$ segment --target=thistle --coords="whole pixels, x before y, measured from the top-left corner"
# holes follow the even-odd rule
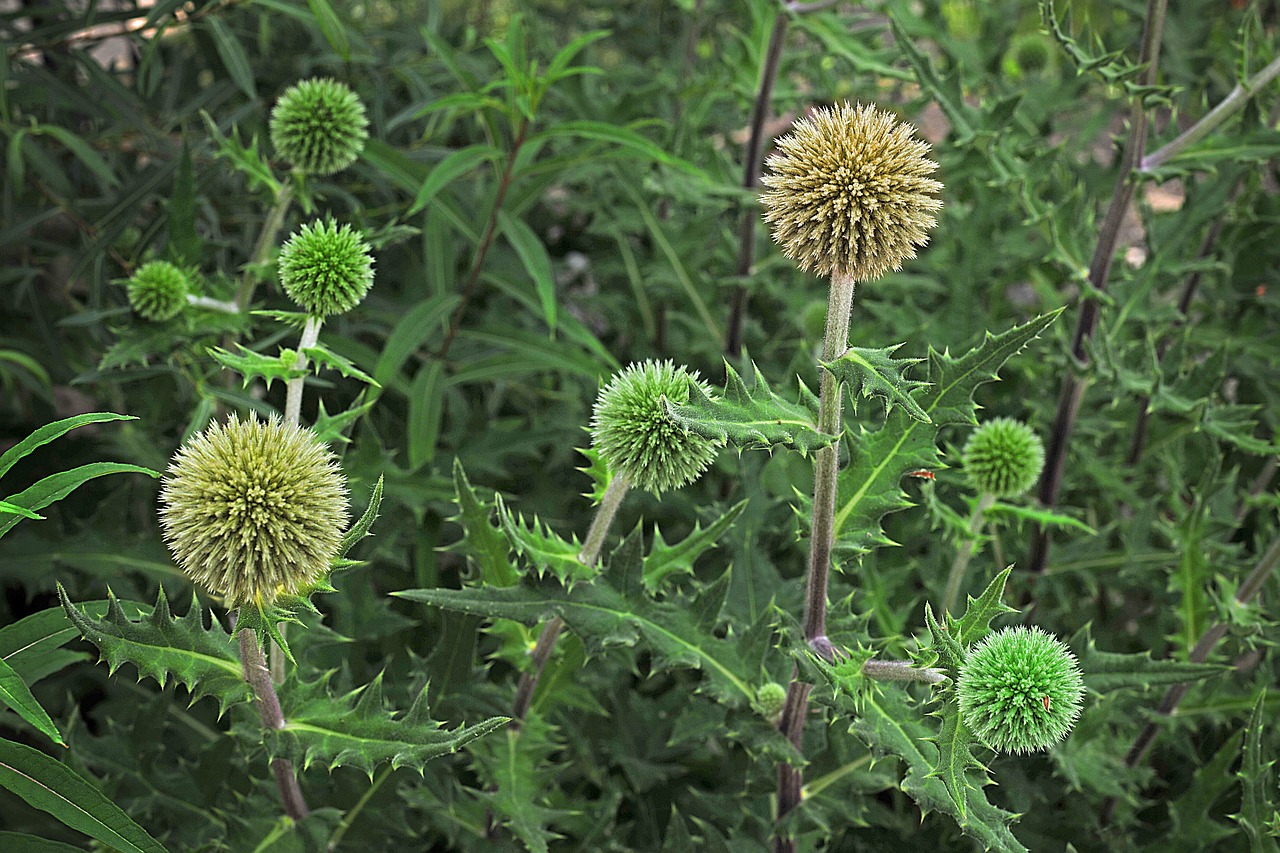
[[[756,707],[761,716],[772,724],[776,726],[782,716],[786,701],[787,689],[781,684],[774,682],[768,682],[758,688],[756,694]]]
[[[982,423],[971,436],[964,447],[962,455],[965,472],[972,485],[980,492],[999,497],[1018,495],[1030,489],[1040,475],[1044,462],[1044,449],[1039,437],[1024,423],[1008,418],[1000,418]]]
[[[935,196],[943,186],[929,177],[938,167],[927,156],[929,145],[911,138],[914,129],[875,107],[844,104],[820,110],[797,122],[792,133],[778,141],[777,152],[766,161],[772,173],[761,178],[767,189],[760,197],[775,241],[803,269],[823,276],[844,275],[860,281],[875,279],[899,267],[926,243],[941,203]]]
[[[339,227],[332,219],[303,225],[280,250],[279,273],[283,288],[291,298],[313,316],[324,317],[349,311],[361,302],[371,287],[374,275],[371,251],[362,234],[345,224]]]
[[[592,420],[593,444],[611,471],[626,478],[631,484],[657,494],[684,486],[700,477],[716,456],[716,444],[693,433],[668,418],[662,404],[663,397],[677,405],[688,402],[690,385],[697,382],[706,395],[711,391],[696,373],[668,362],[649,361],[632,365],[618,374],[599,392]]]
[[[172,263],[165,261],[151,261],[139,267],[127,283],[128,298],[135,312],[146,319],[159,322],[169,320],[177,316],[187,303],[187,297],[190,290],[190,282],[186,273]]]
[[[195,582],[224,599],[229,608],[252,602],[269,604],[277,598],[303,592],[326,576],[337,553],[347,520],[345,479],[334,456],[310,431],[278,421],[240,420],[235,415],[224,425],[213,425],[178,450],[166,472],[160,495],[160,519],[165,539],[178,565]]]
[[[271,141],[278,154],[301,172],[321,176],[333,174],[348,167],[358,158],[368,137],[368,121],[364,105],[349,87],[332,79],[320,78],[300,82],[286,90],[272,111],[270,122]]]
[[[1016,626],[993,633],[970,652],[961,670],[956,690],[961,714],[966,725],[987,745],[1000,752],[1026,753],[1048,748],[1065,737],[1080,714],[1084,689],[1082,677],[1074,655],[1059,640],[1040,629]]]

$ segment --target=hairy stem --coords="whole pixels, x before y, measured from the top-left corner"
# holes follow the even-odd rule
[[[255,290],[261,280],[257,270],[266,262],[273,248],[293,197],[293,182],[287,179],[282,185],[269,212],[257,239],[250,258],[241,276],[234,301],[239,311],[244,311],[252,301]]]
[[[316,346],[323,321],[322,317],[308,317],[300,337],[297,355],[294,366],[296,370],[306,369],[309,360],[304,351]],[[287,381],[286,403],[284,417],[286,424],[300,425],[300,413],[305,377],[298,377]]]
[[[778,728],[798,751],[803,751],[803,734],[807,709],[807,701],[812,685],[799,681],[797,671],[793,669],[784,707]],[[800,770],[787,763],[780,763],[777,769],[778,783],[777,806],[777,819],[779,823],[798,806],[802,797],[802,776]],[[796,853],[796,840],[789,835],[779,832],[774,837],[774,853]]]
[[[968,538],[959,547],[948,576],[941,610],[943,614],[954,612],[961,594],[968,566],[975,552],[985,521],[984,514],[995,502],[995,496],[984,491],[980,496],[969,519],[968,528]]]
[[[1123,221],[1136,189],[1134,174],[1142,160],[1148,133],[1148,115],[1140,97],[1135,97],[1131,103],[1130,127],[1119,169],[1119,175],[1099,235],[1088,273],[1089,291],[1083,295],[1072,344],[1072,357],[1081,368],[1087,366],[1086,344],[1095,333],[1100,313],[1100,303],[1096,295],[1106,290]],[[1062,390],[1046,453],[1046,463],[1038,487],[1039,500],[1047,508],[1054,508],[1060,491],[1068,445],[1085,389],[1084,381],[1069,370],[1064,376]],[[1160,45],[1164,25],[1167,0],[1148,0],[1138,65],[1144,66],[1137,82],[1141,87],[1154,85],[1157,77]],[[1048,563],[1049,535],[1047,527],[1036,525],[1027,566],[1032,573],[1043,573]]]
[[[907,661],[885,661],[870,659],[863,664],[861,671],[865,676],[878,680],[888,681],[938,683],[947,680],[948,676],[940,670],[933,668],[924,668],[918,667]]]
[[[238,634],[244,678],[253,692],[263,727],[269,730],[282,730],[285,725],[278,697],[254,632],[250,630],[240,630]],[[308,815],[309,811],[302,794],[291,760],[275,757],[271,762],[272,771],[287,816],[294,820],[300,820]]]
[[[230,314],[240,314],[240,308],[234,302],[216,299],[209,297],[188,294],[187,299],[187,303],[194,307]]]

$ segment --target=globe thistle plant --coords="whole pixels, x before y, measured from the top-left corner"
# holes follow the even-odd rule
[[[333,174],[348,167],[358,158],[368,137],[368,121],[364,105],[349,87],[332,79],[320,78],[300,82],[286,90],[273,109],[270,120],[270,135],[276,152],[301,172],[321,176]]]
[[[1017,626],[996,631],[971,650],[961,670],[956,689],[960,712],[965,723],[985,744],[1000,752],[1028,753],[1048,748],[1064,738],[1080,715],[1084,690],[1082,676],[1074,656],[1062,642],[1040,629]]]
[[[360,303],[371,287],[374,275],[372,251],[361,233],[347,225],[338,226],[332,219],[304,224],[282,247],[279,259],[279,274],[285,293],[314,317],[323,317],[347,312]]]
[[[786,703],[787,689],[781,684],[774,682],[768,682],[759,686],[756,693],[756,706],[761,716],[775,726],[781,718]]]
[[[626,478],[631,484],[657,494],[681,487],[695,480],[704,472],[716,455],[716,445],[711,441],[689,431],[666,416],[662,402],[664,397],[677,406],[688,402],[691,384],[697,383],[705,394],[710,394],[710,389],[697,374],[670,362],[648,361],[632,365],[618,374],[599,392],[592,420],[593,445],[612,473]]]
[[[1044,464],[1044,449],[1039,437],[1025,423],[1007,418],[999,418],[985,422],[976,429],[965,445],[962,455],[965,472],[972,485],[981,492],[998,497],[1019,495],[1030,489],[1040,475]]]
[[[235,415],[224,425],[214,424],[179,448],[165,474],[160,495],[160,520],[164,536],[177,563],[192,580],[224,599],[230,608],[249,603],[269,604],[280,597],[304,593],[326,576],[337,553],[347,521],[346,482],[334,456],[310,431],[281,421],[239,420]]]
[[[899,267],[926,243],[941,202],[935,197],[943,185],[929,177],[938,167],[927,155],[930,146],[912,138],[914,128],[871,106],[856,106],[846,102],[796,121],[793,132],[778,141],[777,150],[767,161],[771,173],[761,179],[767,189],[760,197],[774,239],[801,268],[823,276],[846,275],[860,281],[875,279]]]
[[[168,261],[151,261],[139,267],[127,282],[128,299],[135,312],[146,319],[154,321],[167,321],[177,316],[186,304],[191,285],[187,273]]]

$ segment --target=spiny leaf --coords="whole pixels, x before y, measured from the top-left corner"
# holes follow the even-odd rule
[[[1002,614],[1019,612],[1014,608],[1009,607],[1003,603],[1003,596],[1006,584],[1012,570],[1011,565],[997,575],[978,598],[968,597],[965,613],[958,621],[956,629],[957,640],[966,651],[969,647],[985,638],[990,631],[990,626],[993,619]]]
[[[1248,835],[1251,853],[1276,853],[1280,848],[1274,837],[1267,832],[1267,824],[1276,812],[1277,803],[1270,800],[1269,796],[1274,789],[1272,769],[1276,759],[1263,760],[1262,728],[1263,722],[1262,711],[1266,693],[1265,688],[1260,693],[1253,707],[1246,729],[1242,765],[1238,775],[1243,787],[1241,811],[1234,817]]]
[[[695,384],[691,384],[689,400],[686,405],[676,405],[664,399],[664,408],[668,417],[681,426],[710,440],[726,442],[743,449],[771,449],[776,446],[795,449],[806,455],[831,444],[837,438],[819,432],[816,422],[817,400],[804,384],[800,383],[800,402],[791,403],[774,393],[757,367],[752,363],[753,383],[749,388],[733,367],[726,362],[726,383],[722,397],[711,398]]]
[[[904,375],[907,368],[922,361],[918,358],[894,359],[892,355],[902,344],[878,349],[851,347],[833,361],[820,363],[850,389],[851,396],[859,394],[864,397],[878,396],[885,400],[887,412],[891,412],[895,403],[901,405],[911,417],[926,424],[932,421],[912,396],[913,391],[928,386],[927,382],[907,379]]]
[[[493,504],[481,501],[467,477],[460,461],[455,458],[453,476],[458,514],[450,519],[460,525],[464,532],[463,538],[449,549],[464,554],[476,563],[484,584],[493,587],[509,587],[519,582],[519,574],[509,560],[510,544],[502,530],[491,522]]]
[[[195,699],[211,695],[219,701],[221,715],[230,705],[250,699],[250,691],[243,678],[241,664],[230,641],[231,637],[216,618],[210,617],[208,627],[204,626],[205,615],[195,596],[185,617],[174,617],[162,587],[152,613],[138,621],[128,619],[119,600],[108,590],[108,610],[104,620],[92,617],[78,609],[69,599],[59,582],[57,589],[61,603],[68,617],[85,638],[98,647],[113,673],[125,662],[134,664],[141,676],[153,678],[163,686],[171,676],[187,688]]]
[[[246,176],[251,191],[261,186],[269,190],[273,197],[278,195],[281,189],[281,184],[275,177],[269,165],[260,152],[258,139],[255,135],[247,148],[241,143],[238,128],[233,127],[230,138],[223,134],[208,113],[202,110],[201,115],[217,147],[215,156],[228,159],[236,169]]]
[[[1089,625],[1084,625],[1071,639],[1069,645],[1076,651],[1087,689],[1098,694],[1106,694],[1117,690],[1130,689],[1146,690],[1155,687],[1163,687],[1221,675],[1231,670],[1230,666],[1207,663],[1194,663],[1171,659],[1154,660],[1149,651],[1138,653],[1113,653],[1097,649]]]
[[[207,351],[222,366],[240,373],[246,388],[253,379],[263,379],[268,387],[277,379],[285,381],[306,376],[307,370],[295,368],[296,354],[293,350],[283,350],[274,357],[255,352],[237,343],[240,354],[234,354],[220,348],[212,348]]]
[[[649,553],[644,557],[643,568],[644,584],[650,593],[656,592],[668,576],[678,573],[692,574],[694,564],[701,554],[716,544],[719,539],[731,526],[746,507],[745,500],[730,508],[705,529],[698,522],[690,534],[674,545],[668,545],[663,538],[660,530],[655,526],[653,541]]]
[[[554,770],[552,755],[565,747],[551,739],[549,726],[537,715],[525,720],[519,731],[508,729],[502,737],[492,738],[473,752],[495,789],[487,798],[496,815],[526,849],[535,853],[547,853],[548,842],[562,836],[546,827],[557,817],[568,816],[569,812],[548,807],[545,803],[548,791],[554,789],[548,769]]]
[[[315,366],[314,372],[319,373],[321,366],[336,370],[345,377],[357,379],[376,388],[381,388],[380,384],[372,377],[362,371],[346,358],[320,345],[302,349],[303,354],[313,361]]]
[[[835,521],[836,549],[845,553],[864,553],[880,545],[893,544],[884,534],[880,522],[884,515],[913,505],[899,485],[903,476],[912,471],[936,469],[942,465],[936,443],[938,431],[943,427],[976,424],[974,392],[979,385],[997,379],[997,371],[1010,358],[1048,327],[1062,312],[1062,308],[997,335],[986,334],[984,342],[959,358],[929,349],[929,387],[913,395],[932,423],[926,423],[913,419],[900,408],[890,412],[882,429],[872,432],[857,424],[846,431],[851,451],[851,461],[839,475]]]
[[[349,444],[351,439],[343,434],[357,420],[369,412],[376,402],[376,397],[364,401],[364,389],[346,410],[335,415],[331,415],[326,411],[323,400],[318,401],[318,411],[312,429],[319,441],[326,444],[342,443]]]
[[[408,711],[395,717],[385,709],[381,674],[368,684],[341,696],[331,696],[329,688],[330,673],[312,682],[291,682],[280,697],[285,721],[284,729],[267,731],[268,747],[273,755],[290,759],[304,768],[319,761],[331,770],[344,766],[357,767],[371,776],[378,765],[389,763],[392,769],[410,765],[423,773],[425,763],[440,756],[455,753],[467,744],[506,725],[510,718],[494,717],[475,725],[448,730],[430,718],[426,688],[421,691]]]
[[[1236,829],[1212,818],[1211,813],[1221,814],[1214,806],[1227,790],[1235,784],[1235,777],[1228,771],[1240,754],[1244,733],[1238,730],[1220,746],[1211,759],[1196,770],[1184,792],[1169,803],[1169,814],[1173,828],[1169,835],[1169,839],[1176,839],[1174,849],[1180,852],[1212,849],[1213,843],[1237,833]]]
[[[337,557],[344,557],[359,540],[369,535],[369,531],[373,523],[377,518],[383,495],[384,477],[380,475],[371,495],[366,510],[358,521],[353,524],[344,534],[340,542]]]
[[[528,520],[507,508],[500,495],[496,499],[496,509],[501,528],[505,532],[512,549],[530,565],[538,576],[549,574],[561,582],[570,584],[596,576],[596,567],[584,565],[579,557],[582,547],[575,537],[571,540],[565,540],[535,515]]]
[[[972,755],[971,746],[978,741],[963,719],[955,699],[948,699],[935,714],[942,719],[942,728],[933,740],[938,750],[938,760],[930,775],[941,779],[954,802],[962,821],[967,815],[967,805],[971,791],[979,791],[989,781],[986,767]],[[982,777],[976,784],[968,778],[970,771],[979,771]]]

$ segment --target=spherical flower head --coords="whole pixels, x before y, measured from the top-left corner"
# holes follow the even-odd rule
[[[346,483],[335,456],[310,431],[277,419],[240,421],[235,415],[224,425],[214,424],[179,448],[165,474],[160,495],[160,520],[164,536],[177,563],[192,580],[224,599],[230,608],[253,602],[271,603],[280,596],[302,592],[326,575],[337,553],[347,521]]]
[[[128,298],[135,312],[146,319],[154,321],[166,321],[176,317],[187,303],[187,296],[190,290],[190,282],[186,273],[172,263],[165,261],[151,261],[139,267],[127,283]]]
[[[662,402],[664,397],[674,405],[688,403],[691,386],[696,382],[704,394],[710,395],[710,389],[697,374],[670,362],[648,361],[632,365],[618,374],[599,392],[592,420],[593,445],[612,473],[627,477],[633,485],[657,494],[692,483],[704,472],[716,455],[716,444],[667,418]]]
[[[997,751],[1025,753],[1046,749],[1065,738],[1080,714],[1084,689],[1082,676],[1074,656],[1064,644],[1041,629],[1017,626],[996,631],[971,650],[960,673],[956,690],[960,712],[965,723],[983,742]]]
[[[300,82],[286,90],[273,109],[270,120],[270,133],[273,146],[278,154],[302,172],[321,176],[333,174],[351,165],[360,154],[368,137],[365,106],[347,85],[331,79],[319,78]]]
[[[284,289],[291,298],[313,316],[324,317],[349,311],[362,301],[370,288],[374,277],[371,249],[360,233],[345,224],[339,227],[332,219],[303,225],[282,247],[279,259],[279,274]]]
[[[999,497],[1019,495],[1030,489],[1040,475],[1044,462],[1044,450],[1041,440],[1026,424],[1009,418],[999,418],[982,423],[970,437],[962,452],[964,469],[971,484],[980,491]]]
[[[787,691],[786,687],[776,682],[769,682],[758,687],[756,695],[756,705],[762,717],[776,725],[781,718],[786,703]]]
[[[915,257],[916,249],[926,243],[941,202],[935,197],[943,185],[929,177],[938,167],[927,156],[929,144],[911,138],[914,128],[871,106],[856,106],[846,102],[797,121],[792,133],[780,139],[767,162],[772,173],[761,178],[767,189],[760,197],[775,241],[802,269],[824,276],[845,275],[858,280],[872,280],[900,267],[903,261]]]

